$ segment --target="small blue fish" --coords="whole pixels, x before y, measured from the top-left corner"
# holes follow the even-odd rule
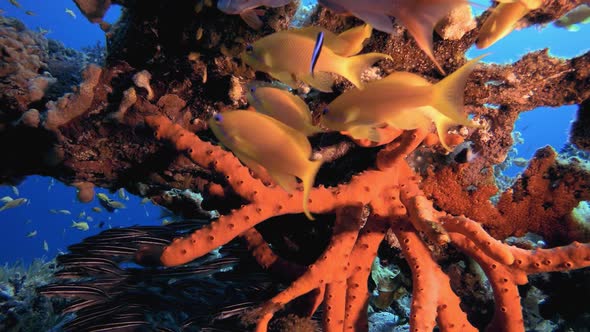
[[[313,50],[311,62],[310,67],[310,71],[313,78],[314,76],[314,69],[321,53],[324,40],[324,33],[325,32],[321,31],[317,34],[316,42]]]

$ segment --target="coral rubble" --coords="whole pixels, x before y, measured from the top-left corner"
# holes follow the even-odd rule
[[[525,331],[519,287],[527,283],[529,275],[553,271],[566,271],[590,266],[590,248],[587,227],[572,219],[572,212],[581,202],[590,200],[590,168],[575,158],[562,158],[550,147],[539,149],[520,178],[499,194],[493,167],[506,159],[513,142],[511,133],[519,113],[541,106],[580,105],[571,141],[581,149],[588,149],[588,116],[590,52],[568,60],[552,57],[547,50],[533,52],[508,65],[485,64],[478,66],[468,80],[464,98],[465,109],[482,125],[480,129],[461,127],[450,134],[453,145],[469,141],[480,157],[464,164],[446,156],[434,133],[421,129],[409,131],[390,130],[387,142],[378,147],[352,143],[346,136],[324,132],[311,139],[315,154],[325,158],[309,197],[309,209],[318,219],[311,227],[302,216],[302,191],[286,192],[262,174],[254,174],[231,153],[217,144],[205,121],[217,110],[246,107],[245,86],[252,79],[270,80],[269,76],[254,72],[241,64],[238,55],[252,42],[269,33],[288,28],[299,2],[265,11],[263,29],[254,32],[236,16],[225,15],[214,8],[209,0],[184,2],[112,1],[123,6],[123,16],[107,32],[108,54],[104,66],[87,65],[77,88],[55,100],[42,99],[52,77],[40,73],[48,60],[38,52],[47,42],[16,24],[0,23],[4,63],[0,77],[17,83],[7,87],[0,80],[0,151],[16,156],[0,165],[0,182],[12,182],[31,174],[47,174],[80,188],[80,200],[91,201],[93,185],[114,189],[121,187],[165,205],[187,216],[219,217],[196,227],[184,223],[170,228],[121,230],[126,239],[135,231],[145,237],[125,249],[125,258],[111,263],[99,259],[107,251],[101,244],[122,246],[116,232],[105,233],[71,249],[73,253],[60,259],[68,277],[97,277],[96,271],[79,269],[85,256],[102,266],[135,260],[137,264],[171,266],[185,265],[238,238],[245,241],[259,264],[289,286],[267,297],[245,316],[262,332],[270,326],[289,326],[298,320],[288,313],[311,316],[321,307],[325,331],[364,331],[368,330],[369,276],[380,245],[386,239],[396,245],[407,261],[411,277],[412,303],[408,318],[412,331],[431,331],[437,325],[441,331],[474,331],[486,325],[489,331]],[[398,25],[394,34],[375,33],[363,50],[388,54],[393,61],[384,61],[366,77],[372,79],[397,71],[411,71],[433,82],[443,79],[434,65]],[[474,278],[490,286],[494,300],[493,315],[480,315],[462,305],[467,289],[457,290],[466,274],[440,263],[444,255],[462,257],[480,267]],[[473,44],[489,10],[473,23],[458,25],[449,40],[435,39],[433,51],[445,71],[452,72],[466,62],[465,51]],[[523,25],[548,23],[583,1],[548,0],[522,20]],[[318,119],[324,106],[352,85],[338,78],[333,93],[321,94],[302,86],[297,91]],[[311,22],[333,31],[343,31],[360,23],[356,18],[337,15],[318,5],[310,17]],[[111,1],[75,1],[90,21],[100,22]],[[509,245],[507,238],[532,233],[541,236],[549,248],[522,248],[524,241]],[[98,281],[92,290],[102,294],[92,302],[103,310],[114,302],[103,293],[112,290]],[[143,307],[133,298],[132,312],[120,311],[120,317],[130,314],[144,326]],[[105,323],[78,318],[68,327]],[[143,270],[114,271],[130,279]],[[73,285],[64,286],[86,301],[91,301]],[[172,277],[179,267],[161,270],[161,277]],[[88,313],[77,303],[69,308],[87,318]],[[59,296],[59,286],[48,286],[43,292]],[[302,226],[280,228],[293,219]],[[448,19],[452,23],[467,11]],[[117,291],[125,300],[132,295]],[[499,195],[495,205],[490,198]]]

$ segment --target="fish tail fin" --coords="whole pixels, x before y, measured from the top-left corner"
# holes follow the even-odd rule
[[[485,54],[469,61],[460,68],[433,86],[433,97],[432,106],[441,114],[434,119],[442,146],[448,149],[445,142],[446,132],[450,126],[455,124],[476,127],[474,123],[467,118],[463,111],[464,103],[464,91],[467,79],[477,64],[483,57],[488,56]]]
[[[530,11],[526,4],[520,1],[515,1],[513,2],[503,2],[494,8],[492,10],[490,15],[485,20],[479,32],[479,35],[475,43],[476,47],[480,49],[484,49],[490,46],[510,33],[514,30],[516,23]]]
[[[440,1],[435,4],[424,5],[424,1],[402,1],[395,7],[393,15],[408,31],[412,36],[418,45],[434,63],[438,71],[445,75],[445,72],[434,56],[433,51],[433,31],[438,22],[451,12],[459,4],[465,2],[458,0],[456,1]]]
[[[313,187],[317,173],[323,162],[323,160],[313,160],[315,161],[310,161],[310,165],[306,170],[301,179],[303,183],[303,210],[306,217],[310,220],[315,220],[309,211],[309,195],[312,187]]]
[[[343,66],[340,70],[336,72],[347,79],[352,83],[358,88],[360,89],[364,86],[361,81],[361,76],[364,71],[369,68],[375,63],[381,60],[386,59],[393,59],[389,55],[381,53],[368,53],[347,58],[344,58],[342,62]]]
[[[370,24],[366,24],[346,30],[338,35],[338,39],[345,42],[346,47],[343,47],[339,55],[347,57],[356,55],[363,49],[365,40],[370,39],[372,32],[372,28]]]

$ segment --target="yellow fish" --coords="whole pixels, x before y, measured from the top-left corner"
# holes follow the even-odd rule
[[[250,105],[254,107],[257,111],[272,117],[276,119],[307,136],[310,136],[322,131],[317,127],[313,126],[312,121],[311,113],[306,103],[300,98],[284,90],[267,86],[257,86],[253,83],[248,86],[247,98]]]
[[[89,229],[89,226],[87,222],[83,221],[78,222],[72,221],[72,223],[71,227],[76,228],[79,230],[86,231]]]
[[[406,72],[395,72],[381,80],[368,83],[364,90],[353,89],[346,92],[338,97],[324,109],[320,123],[331,130],[346,131],[355,139],[368,139],[375,142],[379,141],[377,128],[385,124],[399,129],[408,130],[419,128],[429,128],[434,121],[441,144],[450,152],[451,148],[446,143],[446,139],[448,128],[454,125],[477,126],[463,114],[463,92],[467,78],[483,55],[468,62],[459,69],[434,85],[417,75]]]
[[[271,177],[284,189],[290,192],[295,189],[297,184],[296,177],[303,181],[303,209],[306,216],[313,221],[313,218],[308,209],[308,199],[309,193],[314,183],[315,177],[322,163],[322,160],[310,161],[311,145],[304,135],[279,121],[261,113],[248,111],[230,111],[214,115],[209,121],[209,126],[221,143],[232,151],[245,165],[254,170],[260,167],[265,168]]]
[[[102,211],[102,209],[101,208],[96,206],[97,207],[92,207],[92,211],[96,212],[97,213],[103,212]]]
[[[7,201],[1,208],[0,206],[0,211],[7,210],[5,209],[15,208],[20,206],[28,202],[28,199],[24,198],[18,198],[13,200]]]
[[[510,33],[515,27],[517,22],[532,10],[539,8],[542,4],[544,0],[501,0],[499,5],[493,9],[491,13],[486,19],[479,32],[478,38],[476,41],[476,46],[481,49],[487,48]]]
[[[317,38],[317,36],[321,31],[324,35],[324,42],[323,47],[326,47],[330,49],[335,53],[341,56],[348,57],[358,54],[363,48],[366,40],[370,39],[372,32],[372,28],[369,24],[365,24],[347,30],[337,35],[329,30],[319,26],[309,26],[296,30],[292,30],[293,32],[307,37],[313,39]]]
[[[378,53],[371,53],[349,57],[344,57],[336,53],[329,47],[325,47],[319,55],[312,75],[310,67],[316,44],[316,37],[312,37],[295,29],[276,32],[260,39],[253,44],[248,46],[242,54],[242,61],[256,70],[265,72],[293,88],[297,88],[297,79],[323,92],[330,92],[334,80],[331,73],[335,73],[346,78],[356,86],[362,88],[361,74],[376,62],[383,59],[392,59],[389,55]]]
[[[434,56],[433,51],[433,41],[432,37],[434,28],[438,22],[459,5],[467,3],[466,0],[354,0],[319,0],[318,3],[330,9],[338,14],[350,14],[371,25],[377,30],[389,33],[394,33],[394,26],[391,17],[395,17],[397,23],[405,27],[415,40],[418,45],[434,63],[439,71],[444,74],[444,71]]]
[[[126,206],[122,203],[117,201],[111,200],[107,203],[111,208],[118,209],[126,208]]]
[[[102,193],[98,193],[97,195],[99,199],[99,200],[107,202],[111,200],[110,199],[106,194]]]
[[[556,26],[565,28],[570,31],[578,31],[580,27],[575,24],[579,23],[586,24],[590,23],[590,6],[586,5],[587,4],[583,4],[570,11],[554,22],[555,27]]]

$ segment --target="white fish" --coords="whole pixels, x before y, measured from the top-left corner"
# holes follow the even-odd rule
[[[25,198],[17,198],[19,199],[15,199],[8,202],[1,207],[0,206],[0,211],[7,210],[5,209],[15,208],[24,204],[28,202],[29,201]]]
[[[77,18],[76,15],[71,9],[65,8],[65,13],[69,15],[75,19]]]

